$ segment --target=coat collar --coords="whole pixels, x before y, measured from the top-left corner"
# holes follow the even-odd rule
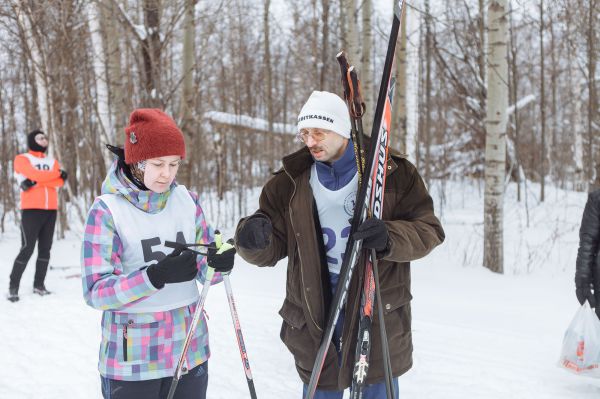
[[[314,160],[307,147],[303,146],[301,149],[282,158],[283,167],[280,171],[284,170],[289,174],[292,179],[295,179],[312,166]],[[404,156],[390,149],[388,153],[387,166],[387,173],[390,174],[396,170],[398,166],[393,157],[403,158]],[[370,137],[364,137],[364,144],[367,149],[370,144]]]

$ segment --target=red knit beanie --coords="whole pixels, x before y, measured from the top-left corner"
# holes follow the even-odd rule
[[[131,113],[129,124],[125,129],[125,162],[130,165],[143,160],[165,156],[178,155],[185,159],[185,144],[183,134],[177,126],[172,118],[159,109],[136,109]]]

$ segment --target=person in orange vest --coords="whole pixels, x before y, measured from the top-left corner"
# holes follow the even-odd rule
[[[18,292],[21,278],[27,264],[33,253],[37,241],[38,244],[38,253],[32,292],[42,296],[50,294],[44,283],[49,261],[58,207],[58,189],[63,186],[67,176],[67,172],[62,170],[58,161],[46,155],[48,147],[48,138],[44,132],[39,130],[33,130],[27,137],[29,152],[17,155],[14,160],[14,173],[20,187],[21,229],[22,246],[14,262],[10,277],[8,300],[14,302],[19,300]]]

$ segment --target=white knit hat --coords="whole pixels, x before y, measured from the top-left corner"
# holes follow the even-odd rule
[[[317,128],[326,129],[334,132],[345,138],[350,138],[351,126],[349,112],[345,102],[338,95],[324,91],[313,91],[305,104],[302,108],[298,117],[298,131],[307,128]]]

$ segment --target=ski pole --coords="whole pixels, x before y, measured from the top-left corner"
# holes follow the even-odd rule
[[[187,351],[195,332],[204,307],[204,306],[215,270],[211,267],[207,267],[204,284],[199,298],[196,304],[196,308],[184,342],[182,350],[172,380],[167,399],[172,399],[175,393],[179,381],[184,373],[188,371],[185,365]],[[215,248],[222,248],[222,240],[220,232],[215,231]],[[176,243],[178,244],[176,251],[182,246],[185,250],[188,245]]]
[[[371,253],[372,264],[375,286],[375,291],[376,297],[375,302],[377,303],[380,332],[380,337],[382,350],[385,382],[387,397],[389,399],[395,399],[395,393],[393,390],[392,379],[393,379],[387,334],[385,324],[383,308],[383,304],[381,297],[378,267],[378,261],[376,257],[376,251],[372,248]]]
[[[249,361],[244,341],[240,323],[231,286],[229,275],[225,274],[223,277],[226,293],[228,300],[232,319],[235,331],[239,349],[242,362],[251,398],[253,399],[257,399],[256,393],[251,370]]]

